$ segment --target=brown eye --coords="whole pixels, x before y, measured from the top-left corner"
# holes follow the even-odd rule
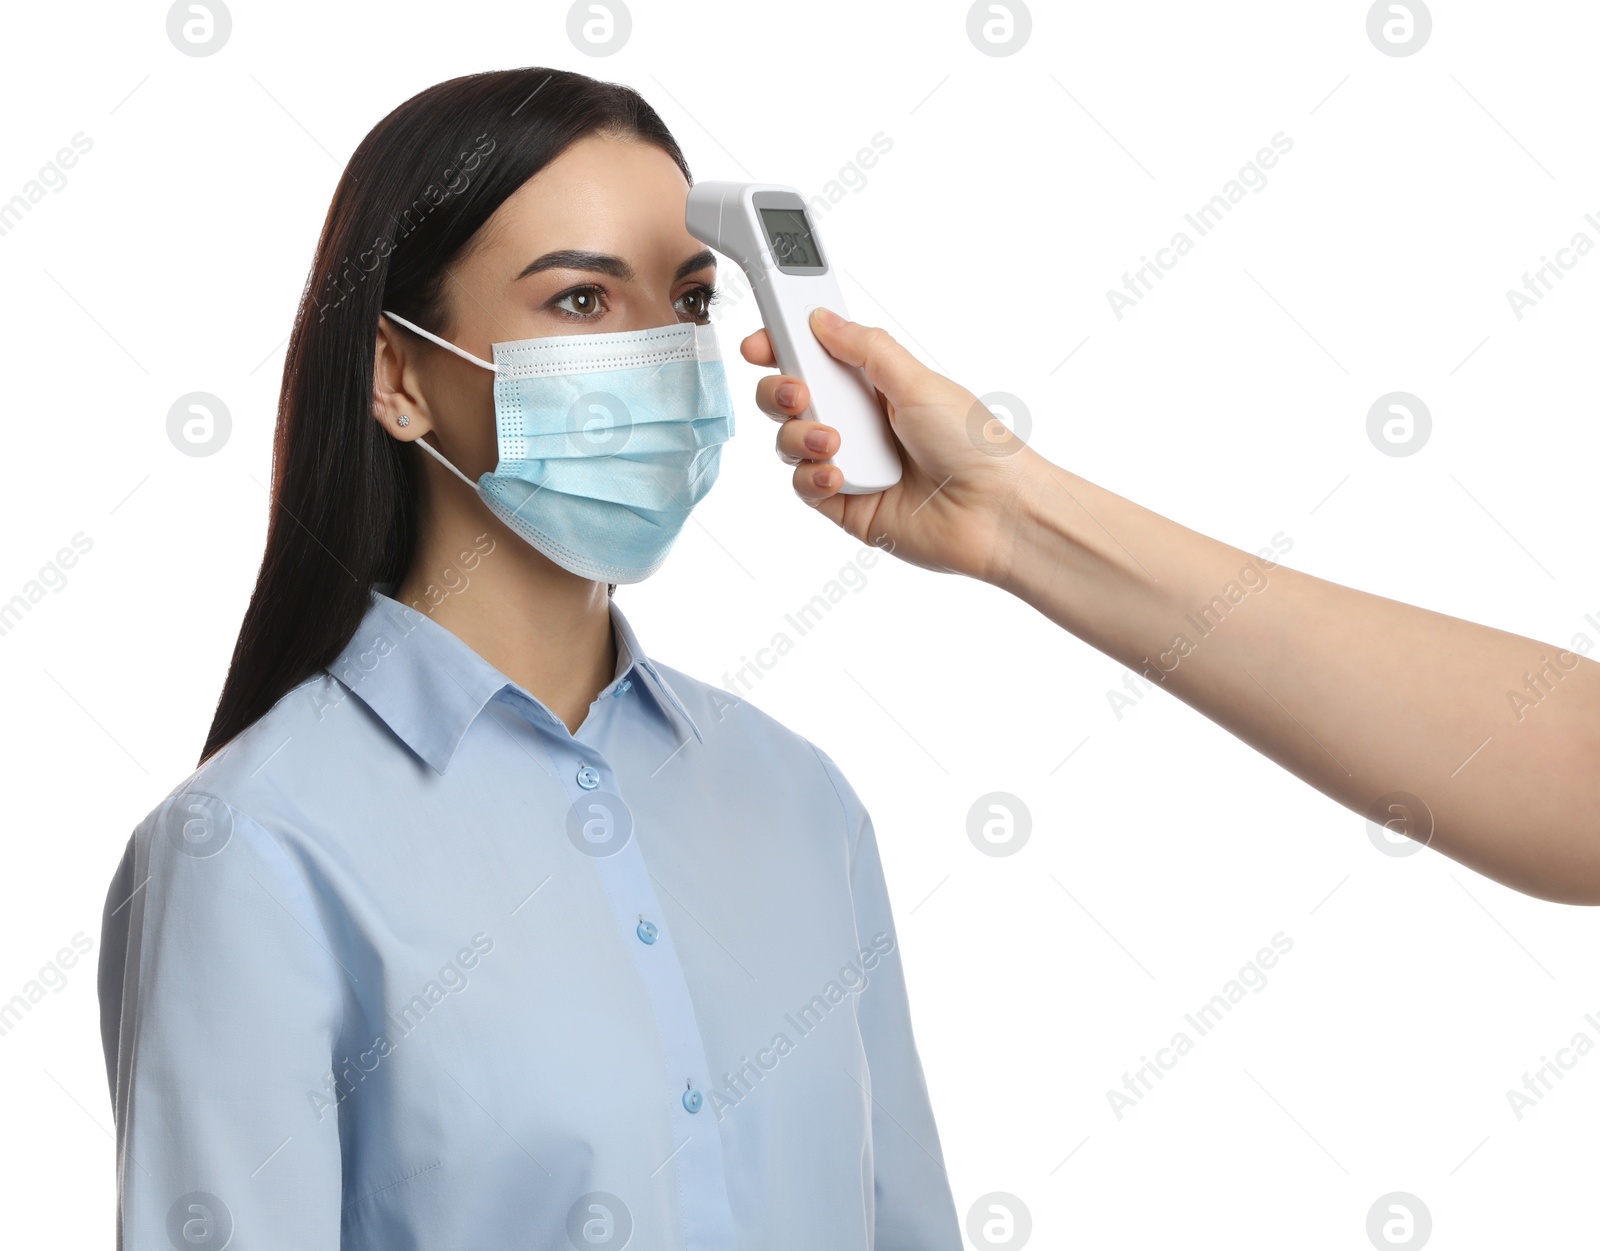
[[[576,318],[589,318],[597,315],[603,310],[599,288],[588,287],[574,290],[557,299],[553,304],[554,308]]]
[[[706,321],[709,317],[711,306],[718,295],[714,288],[702,285],[687,292],[676,301],[675,306],[680,315],[698,321]]]

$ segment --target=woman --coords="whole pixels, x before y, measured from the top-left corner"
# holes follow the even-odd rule
[[[120,1244],[371,1248],[957,1248],[960,1236],[910,1024],[894,929],[870,818],[829,757],[753,708],[646,656],[609,592],[656,570],[691,508],[712,484],[733,416],[708,317],[714,261],[683,229],[689,171],[659,117],[632,91],[559,71],[524,69],[463,77],[426,90],[391,113],[361,142],[336,190],[290,344],[280,404],[268,545],[200,767],[137,827],[107,899],[101,974],[103,1041],[117,1119]]]
[[[1586,656],[1597,640],[1580,632],[1565,649],[1327,582],[1197,533],[1046,461],[989,414],[971,392],[923,366],[888,334],[818,310],[811,327],[832,356],[863,369],[886,401],[906,472],[893,488],[871,495],[840,496],[841,477],[827,459],[839,449],[839,431],[801,416],[810,403],[803,380],[771,374],[758,384],[757,404],[782,423],[777,440],[799,496],[860,540],[884,546],[915,565],[977,577],[1009,591],[1066,629],[1188,703],[1287,769],[1395,836],[1410,837],[1522,892],[1565,904],[1600,904],[1600,664]],[[741,351],[753,364],[775,364],[765,330],[747,337]]]

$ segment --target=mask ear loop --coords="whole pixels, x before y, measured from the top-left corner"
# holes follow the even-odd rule
[[[498,373],[497,366],[485,361],[388,310],[383,310],[385,316],[410,330],[472,363],[493,372]],[[436,459],[458,478],[475,491],[479,485],[464,474],[423,438],[419,437],[415,443]]]
[[[480,367],[496,373],[498,369],[496,365],[485,361],[471,353],[387,310],[383,310],[385,316],[423,337]]]
[[[424,436],[412,441],[434,457],[452,473],[472,489],[477,490],[477,485],[438,451],[429,444]]]

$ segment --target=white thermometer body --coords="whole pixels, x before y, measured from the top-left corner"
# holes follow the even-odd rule
[[[842,445],[832,460],[843,475],[842,494],[872,493],[896,484],[901,475],[901,461],[886,418],[862,370],[835,360],[816,338],[809,325],[810,311],[821,306],[847,317],[840,290],[808,214],[805,201],[794,188],[772,184],[704,182],[690,188],[685,223],[690,234],[738,264],[749,279],[781,373],[804,380],[810,393],[810,407],[799,415],[837,428]]]

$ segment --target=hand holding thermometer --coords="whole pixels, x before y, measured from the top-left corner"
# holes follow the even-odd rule
[[[771,184],[704,182],[690,188],[685,223],[690,234],[738,264],[749,278],[781,372],[805,381],[812,401],[803,416],[832,426],[840,432],[841,445],[833,460],[843,474],[842,494],[869,494],[894,485],[901,476],[901,461],[875,391],[861,369],[835,360],[815,337],[808,322],[811,311],[820,306],[846,316],[841,293],[808,216],[805,202],[794,188]]]

